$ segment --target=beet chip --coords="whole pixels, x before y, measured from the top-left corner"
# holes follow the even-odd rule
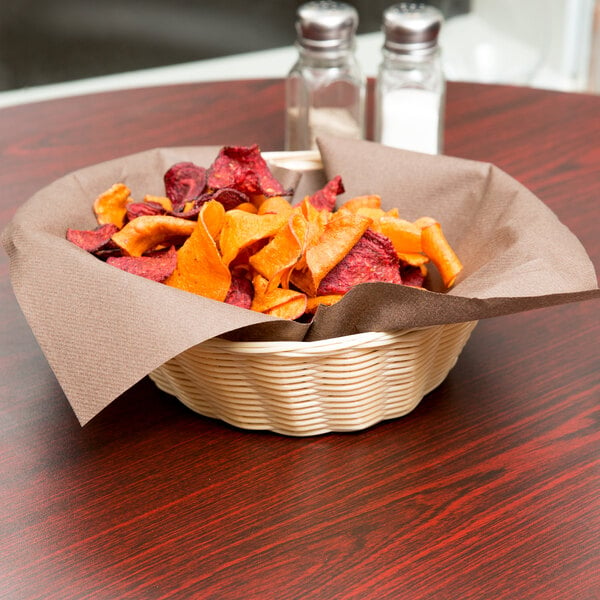
[[[231,286],[224,301],[225,302],[243,308],[250,309],[254,295],[254,290],[251,282],[245,277],[236,275],[232,275]]]
[[[212,199],[216,200],[222,204],[226,210],[231,210],[242,204],[250,201],[250,198],[244,193],[238,190],[231,188],[221,188],[212,194]]]
[[[110,223],[101,226],[93,230],[81,230],[67,229],[66,235],[66,239],[70,241],[88,252],[93,253],[103,249],[110,243],[112,235],[120,229],[115,225]]]
[[[150,255],[138,257],[123,256],[121,257],[108,257],[107,263],[127,272],[158,282],[162,282],[170,276],[176,267],[177,263],[177,254],[174,246],[171,246],[168,250],[156,252]]]
[[[141,216],[165,214],[165,210],[162,205],[156,202],[132,202],[127,205],[127,220],[130,221]]]
[[[289,195],[290,191],[285,191],[280,183],[275,179],[261,153],[258,144],[247,147],[239,146],[226,146],[221,149],[216,159],[208,170],[208,186],[213,189],[231,188],[250,195],[263,195],[267,197],[282,195]]]
[[[401,262],[401,267],[400,271],[401,275],[402,283],[407,286],[418,287],[423,287],[424,285],[425,276],[420,268],[404,263],[403,265]]]
[[[324,278],[319,285],[317,295],[344,294],[355,285],[368,282],[386,282],[402,284],[399,268],[399,261],[391,241],[386,237],[368,228],[363,235],[350,251]]]
[[[164,175],[165,193],[172,203],[174,212],[180,210],[186,202],[195,200],[202,194],[206,186],[206,169],[191,162],[180,162],[171,166]]]
[[[308,198],[309,203],[318,210],[326,210],[330,212],[334,210],[337,195],[342,194],[345,190],[342,181],[341,176],[337,175],[331,180],[320,190]]]

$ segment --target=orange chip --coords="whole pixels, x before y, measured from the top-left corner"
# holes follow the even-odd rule
[[[148,203],[149,202],[153,202],[161,205],[165,211],[170,212],[173,210],[172,202],[168,197],[149,195],[148,193],[144,198],[144,202]]]
[[[277,232],[287,221],[287,216],[275,214],[259,215],[240,210],[234,209],[226,212],[223,226],[220,234],[219,241],[224,264],[228,265],[242,249],[260,240],[274,236]]]
[[[307,304],[306,311],[307,313],[314,314],[320,305],[330,306],[336,303],[343,298],[343,294],[331,294],[327,295],[312,297],[307,298]]]
[[[131,200],[131,193],[129,188],[122,183],[116,183],[109,189],[96,198],[93,207],[97,220],[100,225],[109,224],[113,224],[120,228],[123,227],[127,210],[126,207]]]
[[[288,319],[296,319],[303,315],[306,310],[307,302],[307,298],[303,293],[288,289],[277,288],[269,289],[269,282],[258,273],[253,279],[254,297],[250,309],[281,318]]]
[[[348,210],[352,212],[356,212],[360,208],[381,208],[381,197],[378,195],[364,195],[352,198],[348,200],[341,205],[340,209],[344,209]]]
[[[250,195],[249,195],[251,203],[258,209],[259,209],[263,202],[267,201],[267,196],[260,194],[252,194]]]
[[[303,254],[308,230],[308,223],[302,214],[295,212],[291,216],[286,224],[278,231],[271,241],[249,259],[250,265],[265,278],[269,281],[269,290],[280,285],[286,289],[289,285],[289,278],[292,271]]]
[[[211,201],[203,205],[192,233],[183,245],[177,252],[177,266],[171,276],[165,281],[167,285],[188,291],[215,300],[224,301],[231,286],[231,274],[228,268],[224,265],[206,220],[214,217],[218,209],[212,205],[221,203],[215,201]]]
[[[307,247],[304,263],[305,267],[292,273],[291,280],[296,286],[310,296],[316,296],[318,285],[331,269],[337,265],[358,241],[372,222],[369,218],[346,212],[339,214],[335,212],[325,226],[322,234],[317,242]]]
[[[250,202],[244,202],[234,207],[238,210],[241,210],[247,212],[256,214],[258,211],[257,207],[252,203]]]
[[[453,285],[457,276],[462,270],[462,264],[446,239],[439,223],[435,222],[423,228],[422,233],[422,243],[423,251],[431,260],[437,268],[441,275],[444,285],[448,288]]]
[[[421,266],[426,264],[430,259],[426,255],[419,253],[397,253],[399,259],[412,266]]]
[[[280,195],[265,199],[260,205],[258,209],[258,214],[267,214],[269,213],[289,215],[292,211],[292,207],[289,201]]]
[[[325,231],[325,227],[331,218],[333,213],[326,210],[318,210],[310,201],[307,195],[299,204],[294,207],[294,212],[298,212],[304,216],[308,225],[305,241],[305,251],[295,267],[298,271],[302,269],[306,266],[306,250],[310,247],[316,245]]]
[[[213,240],[217,241],[224,223],[225,217],[225,209],[222,203],[215,200],[210,200],[203,205],[200,212],[205,225]]]
[[[161,245],[182,241],[194,232],[195,222],[167,215],[145,215],[136,218],[129,222],[119,231],[112,236],[112,241],[119,246],[125,255],[132,256],[139,256]]]
[[[354,213],[371,218],[375,223],[381,218],[387,215],[387,214],[383,209],[379,208],[368,207],[358,207]]]
[[[413,224],[422,229],[429,226],[434,224],[438,222],[437,221],[431,217],[427,216],[423,216],[416,220]]]
[[[387,216],[383,216],[378,220],[379,231],[384,235],[390,239],[397,253],[419,253],[422,251],[421,240],[421,229],[415,224],[405,220]]]

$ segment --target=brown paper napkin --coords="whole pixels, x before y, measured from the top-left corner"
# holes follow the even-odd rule
[[[325,173],[299,173],[273,168],[283,185],[294,185],[298,199],[326,179],[340,173],[347,191],[343,198],[366,193],[381,194],[384,208],[399,207],[402,217],[411,220],[426,215],[437,218],[466,268],[450,293],[428,292],[391,284],[365,284],[350,291],[339,304],[319,310],[311,325],[285,321],[177,290],[121,271],[84,252],[65,239],[66,228],[94,228],[93,198],[116,182],[122,181],[130,187],[134,198],[164,193],[162,176],[171,164],[183,159],[209,167],[220,148],[215,147],[158,149],[106,162],[69,174],[37,193],[19,209],[1,238],[10,259],[10,274],[15,294],[38,341],[81,424],[86,423],[123,392],[166,361],[202,341],[222,334],[231,339],[315,340],[367,331],[383,331],[482,319],[535,308],[600,297],[593,265],[578,240],[539,199],[517,182],[492,165],[446,157],[434,157],[384,147],[368,142],[328,138],[319,140]]]

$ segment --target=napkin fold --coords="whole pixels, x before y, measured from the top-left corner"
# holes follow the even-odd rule
[[[289,170],[274,166],[272,170],[285,187],[293,186],[296,200],[339,173],[346,189],[340,200],[361,194],[380,194],[384,209],[398,207],[403,218],[413,220],[425,215],[437,218],[465,267],[454,288],[448,291],[427,291],[392,284],[374,283],[356,286],[337,305],[320,308],[310,324],[286,321],[198,296],[135,276],[106,264],[64,239],[67,228],[90,229],[97,225],[91,207],[96,196],[118,181],[128,185],[135,199],[164,194],[163,174],[173,163],[184,160],[209,167],[220,147],[159,148],[95,165],[71,173],[41,190],[21,206],[2,234],[2,242],[10,260],[10,275],[15,295],[27,320],[80,423],[85,424],[121,394],[164,362],[197,344],[219,335],[238,340],[316,340],[368,331],[396,330],[488,318],[542,307],[600,297],[594,267],[579,241],[538,198],[515,180],[491,164],[442,156],[431,156],[386,147],[370,142],[323,138],[319,142],[324,172]]]

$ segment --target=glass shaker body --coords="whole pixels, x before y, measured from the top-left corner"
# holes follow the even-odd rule
[[[443,141],[446,85],[442,67],[439,47],[426,56],[397,53],[383,49],[383,61],[379,69],[376,85],[375,120],[375,140],[386,145],[433,154],[443,153]]]
[[[286,106],[285,149],[290,150],[307,150],[316,148],[316,138],[320,135],[331,135],[358,139],[364,137],[364,115],[366,87],[366,79],[362,74],[354,53],[355,35],[358,24],[358,14],[355,8],[346,2],[334,0],[311,0],[298,7],[296,21],[298,60],[289,73],[286,83]]]
[[[364,137],[364,120],[366,81],[352,52],[342,52],[328,56],[300,48],[300,57],[288,75],[286,82],[286,119],[285,146],[286,150],[304,150],[316,148],[315,138],[321,135],[331,135],[349,138],[360,139]]]

